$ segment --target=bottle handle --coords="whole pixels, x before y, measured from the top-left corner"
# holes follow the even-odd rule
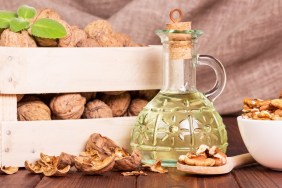
[[[198,65],[206,65],[212,68],[214,71],[216,75],[216,81],[212,89],[209,91],[205,93],[204,93],[206,97],[212,101],[212,102],[221,94],[225,87],[226,83],[226,75],[225,70],[221,62],[215,58],[211,56],[207,55],[199,55],[198,58]]]

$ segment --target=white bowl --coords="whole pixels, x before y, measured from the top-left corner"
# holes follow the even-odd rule
[[[282,121],[266,120],[259,120],[243,119],[240,115],[237,120],[239,127],[240,132],[244,142],[249,152],[257,162],[266,167],[276,170],[282,171]]]

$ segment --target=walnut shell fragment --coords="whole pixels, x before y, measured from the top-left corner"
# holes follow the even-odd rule
[[[147,176],[147,174],[143,171],[132,171],[130,172],[122,172],[121,174],[124,176],[137,176],[142,175]]]
[[[59,156],[49,156],[42,153],[40,155],[40,159],[35,162],[34,164],[30,163],[27,161],[25,161],[25,168],[30,171],[34,173],[42,173],[46,176],[65,176],[69,171],[72,165],[66,164],[65,159],[61,159],[63,158],[67,158],[65,157],[69,154],[63,153]]]
[[[112,140],[97,133],[93,133],[88,140],[85,147],[85,151],[87,151],[96,150],[99,154],[101,158],[102,159],[103,159],[114,154],[115,154],[116,149],[119,148]]]
[[[108,106],[112,109],[113,117],[118,117],[123,116],[126,112],[129,106],[131,100],[131,96],[130,96],[129,92],[125,92],[119,95],[104,95],[102,99]]]
[[[8,175],[15,174],[17,172],[18,172],[19,167],[18,169],[18,167],[6,166],[2,166],[0,170],[1,173],[8,174]]]
[[[99,158],[94,158],[90,156],[81,156],[75,157],[75,167],[80,171],[84,173],[89,175],[102,174],[102,173],[110,171],[114,166],[115,162],[115,155],[112,155],[103,159]]]
[[[141,155],[140,151],[136,150],[133,151],[131,155],[126,151],[122,148],[118,148],[115,153],[116,155],[115,165],[114,168],[118,170],[125,171],[133,171],[139,168],[141,164]]]
[[[84,117],[88,119],[97,118],[109,118],[113,117],[112,110],[109,106],[102,101],[97,99],[94,100],[87,103],[84,111],[83,116]]]
[[[53,98],[50,103],[50,106],[54,119],[80,119],[80,118],[82,115],[84,110],[84,106],[86,102],[86,99],[79,94],[63,94]]]
[[[19,102],[18,104],[17,113],[17,117],[19,121],[28,121],[45,120],[51,120],[51,112],[49,108],[46,104],[41,101],[37,100],[33,100],[35,101],[23,102]]]
[[[148,169],[153,172],[163,173],[167,173],[169,171],[161,166],[161,161],[159,160],[157,160],[154,164],[150,165],[141,165],[144,167],[147,169]]]

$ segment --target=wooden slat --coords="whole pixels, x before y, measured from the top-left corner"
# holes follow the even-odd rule
[[[276,172],[258,165],[254,166],[237,169],[232,172],[234,175],[237,181],[241,187],[247,187],[264,188],[281,187],[282,185],[282,173],[280,172]]]
[[[90,175],[83,175],[80,173],[75,173],[69,174],[65,177],[60,177],[56,178],[52,177],[44,177],[40,183],[35,187],[38,188],[64,188],[62,187],[71,188],[124,188],[134,188],[136,185],[136,177],[125,177],[120,174],[120,172],[109,172],[102,175],[88,176]]]
[[[87,140],[92,133],[96,132],[108,137],[115,141],[119,145],[129,149],[129,145],[131,133],[136,117],[118,117],[116,118],[86,119],[76,120],[63,120],[41,121],[28,121],[2,122],[2,146],[2,165],[11,166],[23,166],[25,160],[33,161],[38,159],[40,152],[42,152],[51,155],[58,155],[62,152],[78,155],[82,151]]]
[[[165,174],[153,173],[148,173],[148,176],[139,176],[137,180],[137,186],[138,188],[149,187],[159,188],[168,187],[182,188],[183,187],[206,187],[204,188],[222,187],[235,188],[239,187],[236,181],[232,175],[230,174],[218,176],[203,176],[189,175],[178,171],[174,168],[170,168],[169,173]]]
[[[0,121],[17,121],[17,100],[16,95],[2,94],[0,94]]]
[[[15,174],[11,175],[0,175],[0,187],[3,188],[32,188],[36,186],[41,180],[41,175],[37,175],[29,173],[29,171],[23,170],[24,169],[20,170]]]
[[[160,89],[162,81],[162,72],[161,53],[162,49],[161,46],[148,46],[150,47],[106,48],[16,48],[0,47],[0,93],[5,94],[38,93],[82,92],[97,91],[137,90],[144,89]]]

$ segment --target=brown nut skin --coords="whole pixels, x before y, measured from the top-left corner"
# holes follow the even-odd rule
[[[83,114],[83,117],[88,119],[97,118],[109,118],[113,117],[112,110],[109,106],[102,101],[97,99],[94,100],[87,103]]]
[[[37,47],[35,40],[29,35],[27,31],[23,30],[23,31],[17,33],[13,32],[8,29],[6,29],[2,32],[1,37],[0,41],[1,45],[1,46],[14,47]]]
[[[137,93],[138,98],[142,98],[147,100],[149,101],[153,99],[157,94],[159,91],[160,90],[142,90],[138,91],[138,95]]]
[[[54,117],[54,119],[80,119],[80,118],[82,115],[84,110],[84,106],[86,102],[86,99],[79,94],[62,94],[53,98],[50,103],[50,108]]]
[[[58,47],[58,40],[56,39],[50,39],[46,38],[34,37],[35,41],[36,41],[38,46],[43,47]]]
[[[35,101],[23,102],[19,102],[18,104],[17,113],[17,117],[19,121],[27,121],[46,120],[51,120],[51,112],[48,106],[44,103],[41,101],[37,100]]]
[[[131,96],[130,96],[129,92],[125,92],[119,95],[104,95],[102,98],[103,101],[112,109],[113,117],[118,117],[123,116],[126,112],[129,106],[131,100]]]
[[[103,159],[115,153],[116,149],[118,149],[119,148],[114,141],[97,133],[93,133],[88,140],[86,144],[85,149],[87,151],[96,150],[99,154],[102,159]]]
[[[62,152],[59,157],[58,159],[57,166],[58,169],[63,169],[68,166],[70,166],[70,167],[74,165],[74,160],[75,156],[73,155],[72,155]]]
[[[129,108],[128,109],[128,115],[131,116],[136,116],[143,110],[143,106],[144,108],[148,103],[148,101],[143,99],[133,99],[130,104]]]
[[[138,169],[139,166],[140,168],[141,163],[141,159],[142,157],[140,151],[136,150],[134,150],[130,156],[126,156],[119,159],[116,159],[114,168],[121,171],[132,171]]]

